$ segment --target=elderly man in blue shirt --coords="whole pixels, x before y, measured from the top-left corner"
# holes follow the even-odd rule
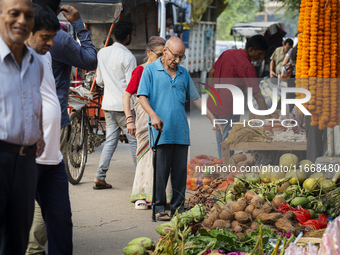
[[[171,219],[169,215],[165,213],[166,207],[166,196],[165,189],[171,171],[172,197],[170,203],[172,217],[178,207],[182,212],[185,199],[187,172],[186,173],[188,148],[190,144],[189,128],[185,108],[185,100],[192,101],[197,108],[201,109],[201,99],[187,70],[179,65],[180,61],[184,59],[185,46],[182,40],[176,37],[174,37],[168,40],[163,50],[163,57],[156,61],[147,65],[144,69],[137,94],[141,104],[150,117],[152,127],[150,131],[150,147],[153,147],[154,142],[152,138],[157,137],[157,130],[162,132],[157,148],[156,183],[155,209],[157,220],[161,220],[166,221]],[[214,118],[210,111],[207,109],[207,116],[213,124]],[[220,125],[213,129],[220,129]]]
[[[0,89],[0,214],[0,255],[24,254],[27,246],[30,227],[32,223],[37,180],[37,171],[35,159],[42,154],[44,147],[41,124],[42,116],[41,110],[42,104],[40,89],[43,73],[43,67],[35,52],[24,45],[24,41],[28,38],[34,25],[33,8],[30,0],[0,0],[0,78],[1,82]]]

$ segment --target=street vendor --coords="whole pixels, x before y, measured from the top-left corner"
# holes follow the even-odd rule
[[[261,62],[268,48],[267,42],[264,36],[260,35],[255,35],[248,40],[245,49],[233,49],[223,52],[211,69],[209,73],[209,78],[213,80],[213,85],[223,83],[223,78],[229,82],[233,79],[234,85],[238,86],[242,89],[248,88],[252,88],[253,96],[257,102],[260,110],[267,110],[265,100],[261,93],[258,82],[256,70],[251,61]],[[228,121],[228,124],[222,125],[223,133],[216,131],[216,138],[219,158],[222,159],[222,148],[221,143],[227,138],[228,134],[231,129],[230,120],[234,123],[240,120],[240,115],[233,115],[233,100],[231,91],[227,89],[216,89],[222,101],[222,105],[218,104],[216,105],[210,96],[207,105],[208,109],[214,114],[216,119],[224,119]],[[265,116],[269,118],[272,116]]]

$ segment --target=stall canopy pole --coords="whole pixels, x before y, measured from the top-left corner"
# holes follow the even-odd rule
[[[144,10],[145,24],[145,30],[146,40],[146,44],[148,44],[148,37],[149,39],[148,34],[147,19],[147,3],[145,3],[144,6]]]
[[[159,5],[159,1],[157,0],[156,5],[156,36],[159,36],[158,29],[158,15]]]
[[[334,155],[334,128],[327,128],[327,154],[329,157],[333,157]]]

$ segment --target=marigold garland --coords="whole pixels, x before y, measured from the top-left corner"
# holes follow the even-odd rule
[[[311,94],[311,99],[304,105],[312,114],[311,126],[319,125],[319,129],[323,129],[327,127],[331,128],[336,125],[340,125],[340,111],[338,103],[338,98],[340,101],[340,89],[338,89],[339,83],[336,78],[340,78],[340,64],[338,64],[338,53],[340,53],[340,13],[339,0],[302,0],[300,5],[299,32],[301,32],[298,46],[296,70],[296,87],[304,88],[309,90]],[[297,98],[302,98],[306,95],[297,93]]]

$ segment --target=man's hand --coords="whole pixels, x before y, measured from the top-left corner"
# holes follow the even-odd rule
[[[81,17],[77,9],[76,9],[72,6],[63,6],[61,10],[61,11],[67,20],[71,23],[81,18]],[[64,11],[65,10],[67,11]]]
[[[40,157],[41,156],[43,152],[45,147],[45,143],[43,139],[41,137],[36,144],[37,149],[36,151],[36,155],[35,153],[36,158]]]
[[[163,131],[162,129],[164,124],[162,119],[161,119],[156,115],[153,117],[151,117],[151,125],[157,130],[161,132]]]
[[[135,136],[136,128],[135,124],[133,123],[128,123],[127,126],[127,133],[132,134],[130,135]]]
[[[216,132],[220,131],[222,136],[223,134],[223,130],[221,125],[219,124],[215,124],[215,128],[214,126],[212,130]]]
[[[275,72],[274,71],[270,71],[270,78],[276,78],[277,76]]]

